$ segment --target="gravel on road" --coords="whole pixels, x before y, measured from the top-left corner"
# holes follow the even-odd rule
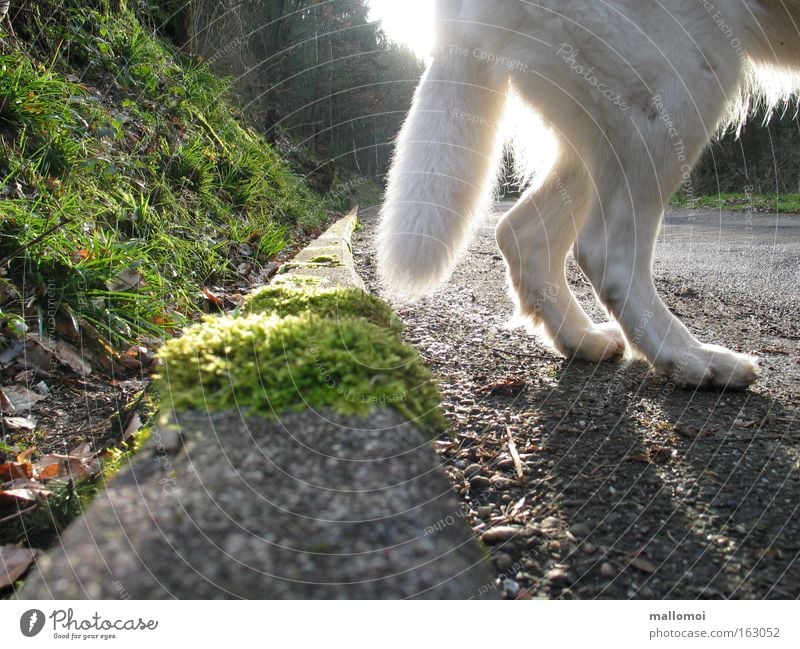
[[[434,442],[474,532],[488,547],[501,589],[507,598],[615,599],[800,598],[800,393],[800,217],[698,213],[675,209],[667,215],[656,254],[654,277],[664,301],[703,342],[717,343],[761,357],[762,377],[745,392],[679,390],[640,361],[594,364],[564,359],[526,329],[508,325],[514,311],[505,280],[505,265],[494,241],[493,228],[506,205],[498,205],[448,282],[432,295],[409,304],[395,304],[406,327],[405,340],[415,345],[441,380],[444,409],[456,433]],[[376,292],[374,239],[376,212],[361,213],[364,226],[354,241],[356,261],[368,286]],[[567,274],[579,299],[596,319],[604,320],[585,278],[570,259]]]

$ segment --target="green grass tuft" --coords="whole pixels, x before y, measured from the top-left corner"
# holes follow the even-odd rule
[[[800,194],[785,194],[771,195],[736,193],[721,193],[716,195],[700,196],[688,196],[684,194],[677,194],[672,200],[673,205],[688,209],[703,209],[739,212],[793,214],[800,213]]]
[[[20,299],[3,306],[7,313],[16,313],[34,331],[66,316],[119,348],[145,338],[163,338],[198,314],[205,285],[238,282],[238,269],[264,265],[298,239],[319,227],[326,218],[323,199],[315,195],[261,136],[246,126],[228,98],[229,83],[211,73],[207,66],[179,54],[144,28],[132,11],[110,12],[104,3],[44,0],[24,13],[32,23],[18,25],[19,38],[32,37],[26,50],[6,48],[0,58],[0,256]]]

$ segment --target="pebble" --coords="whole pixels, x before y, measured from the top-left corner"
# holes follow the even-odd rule
[[[489,479],[483,476],[476,476],[470,479],[470,487],[476,489],[484,489],[490,487],[492,483]]]
[[[554,568],[545,573],[545,578],[552,583],[561,582],[569,582],[569,577],[567,573],[564,569],[560,568]]]
[[[493,506],[480,506],[477,510],[477,514],[478,518],[483,519],[490,518],[494,510]]]
[[[528,524],[521,530],[520,534],[525,537],[543,536],[542,535],[543,532],[541,527],[535,524]]]
[[[485,545],[493,545],[507,541],[517,536],[521,528],[508,526],[499,526],[490,529],[483,533],[481,539]]]
[[[551,516],[544,519],[541,524],[541,529],[546,531],[548,530],[552,530],[559,527],[562,523],[562,521],[555,517]]]
[[[584,553],[589,554],[594,554],[596,550],[596,547],[591,543],[585,543],[581,545],[582,549]]]
[[[612,578],[617,576],[617,571],[612,564],[608,562],[604,562],[600,568],[601,575],[607,578]]]
[[[471,478],[481,473],[483,467],[478,464],[471,464],[464,469],[464,474],[467,478]]]
[[[573,525],[569,527],[569,532],[573,535],[578,539],[587,537],[591,533],[591,529],[589,525],[584,523],[579,523]]]
[[[520,587],[518,583],[514,580],[510,579],[505,579],[502,583],[503,593],[510,599],[516,598],[520,591]]]
[[[496,468],[503,471],[510,470],[515,468],[515,464],[513,459],[510,458],[501,460],[496,463]]]

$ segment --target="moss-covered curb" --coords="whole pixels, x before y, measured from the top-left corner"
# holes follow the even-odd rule
[[[209,317],[165,345],[160,354],[163,365],[155,383],[167,412],[200,410],[208,412],[239,411],[248,416],[279,417],[287,413],[327,407],[344,415],[368,415],[376,406],[389,406],[401,412],[406,418],[434,434],[447,428],[439,407],[440,396],[430,371],[424,366],[416,351],[401,341],[402,323],[387,303],[363,291],[363,284],[355,272],[349,240],[357,223],[355,211],[340,220],[296,257],[288,271],[277,276],[273,284],[253,291],[234,315]],[[331,253],[326,257],[327,269],[314,261],[323,249]],[[303,268],[301,273],[294,272],[295,265]]]
[[[164,364],[157,383],[166,408],[179,411],[201,410],[210,412],[239,411],[248,416],[279,417],[285,413],[328,407],[341,414],[367,415],[376,405],[393,407],[424,429],[439,431],[444,425],[438,408],[439,394],[430,374],[414,349],[402,343],[396,334],[357,316],[329,318],[307,310],[299,315],[280,316],[257,313],[245,316],[209,318],[166,346],[162,353]]]
[[[285,282],[259,289],[248,296],[242,307],[243,314],[263,313],[285,317],[310,312],[321,318],[337,321],[349,318],[360,318],[377,326],[386,328],[396,335],[402,333],[402,323],[390,307],[383,301],[358,289],[291,286]]]

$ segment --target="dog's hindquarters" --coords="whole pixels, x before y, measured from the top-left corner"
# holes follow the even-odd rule
[[[474,218],[481,213],[491,196],[502,145],[500,127],[508,90],[507,83],[495,75],[460,35],[457,0],[446,0],[439,5],[440,37],[435,56],[417,89],[411,111],[402,129],[389,177],[386,199],[382,210],[379,234],[379,270],[383,283],[392,291],[408,294],[426,292],[446,277],[466,243]]]

